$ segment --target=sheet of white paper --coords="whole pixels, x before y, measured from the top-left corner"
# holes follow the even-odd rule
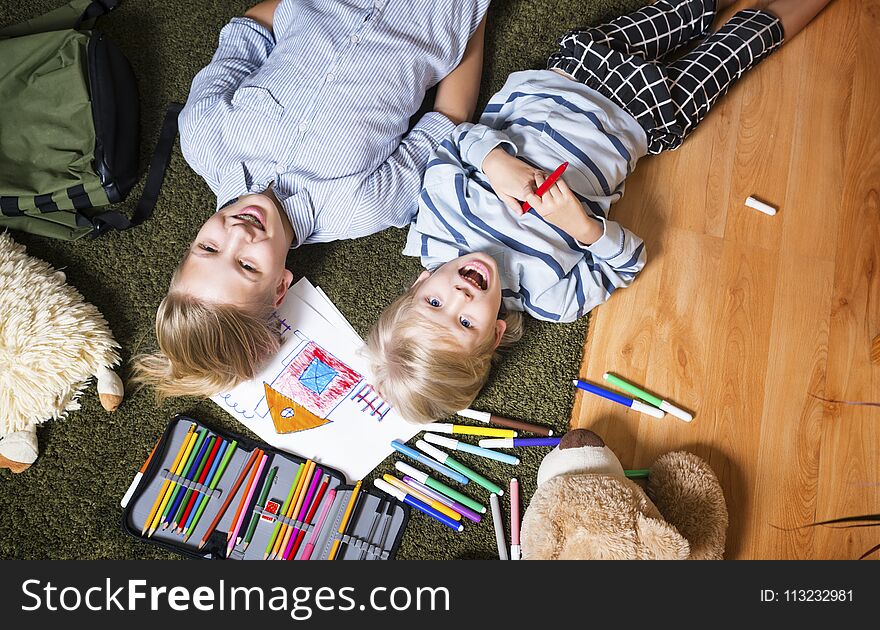
[[[292,287],[276,314],[285,330],[280,350],[255,379],[241,384],[228,392],[215,396],[211,399],[272,446],[338,469],[351,481],[362,478],[392,452],[391,441],[395,439],[408,440],[419,431],[418,426],[405,421],[369,385],[368,362],[358,353],[364,342],[349,328],[338,322],[338,317],[311,284],[301,281]],[[266,402],[264,383],[330,422],[321,426],[287,434],[277,434]]]

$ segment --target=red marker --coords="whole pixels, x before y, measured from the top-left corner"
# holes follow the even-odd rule
[[[564,162],[555,170],[535,192],[535,193],[539,198],[551,188],[566,169],[569,163],[568,162]],[[522,210],[524,214],[532,208],[528,202],[522,202]]]

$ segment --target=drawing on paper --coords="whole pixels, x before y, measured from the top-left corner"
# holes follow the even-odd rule
[[[318,417],[325,418],[336,405],[345,398],[348,394],[364,378],[360,374],[312,341],[308,341],[297,353],[271,385],[274,390],[306,408]]]
[[[273,389],[269,384],[264,383],[266,400],[276,431],[280,434],[292,433],[322,426],[332,421],[317,416],[301,405]]]

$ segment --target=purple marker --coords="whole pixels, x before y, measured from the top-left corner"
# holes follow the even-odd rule
[[[501,438],[483,439],[479,440],[479,446],[483,448],[503,448],[526,447],[544,446],[555,447],[560,443],[561,438],[557,437],[547,437],[545,438]]]
[[[439,502],[469,519],[477,523],[481,522],[481,516],[472,510],[435,491],[408,475],[403,477],[403,481],[408,485]]]

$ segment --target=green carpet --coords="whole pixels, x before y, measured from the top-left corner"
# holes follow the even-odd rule
[[[181,398],[156,406],[151,392],[129,393],[120,409],[111,415],[102,410],[92,387],[82,401],[82,410],[44,426],[39,433],[41,455],[36,465],[21,475],[0,470],[0,558],[169,558],[178,557],[121,533],[119,500],[169,418],[182,411],[217,427],[240,432],[246,430],[209,401]],[[199,225],[211,214],[214,202],[211,192],[175,150],[155,215],[147,224],[130,231],[72,244],[15,234],[30,252],[66,272],[68,281],[103,312],[121,346],[124,362],[136,353],[154,348],[153,326],[155,309],[166,291],[170,275]],[[146,166],[168,101],[185,101],[192,77],[212,56],[220,27],[254,2],[243,1],[205,2],[194,0],[128,0],[99,24],[129,57],[139,81],[142,106],[142,173]],[[523,341],[501,364],[474,407],[565,429],[574,395],[568,382],[577,375],[587,323],[587,319],[568,325],[528,323]],[[326,291],[359,332],[364,333],[382,309],[420,269],[417,259],[401,257],[405,231],[392,229],[365,239],[304,247],[291,253],[287,263],[297,277],[304,275]],[[490,7],[481,106],[513,70],[542,67],[557,38],[571,27],[594,23],[645,4],[640,0],[496,0]],[[490,518],[459,535],[415,513],[400,548],[398,558],[497,558]],[[0,0],[0,26],[32,17],[62,4],[62,0]],[[521,481],[524,500],[533,494],[537,467],[547,449],[530,449],[514,472]],[[459,459],[505,485],[513,467],[468,457]],[[138,186],[121,208],[130,213],[141,190]],[[376,472],[390,471],[394,463],[387,460]],[[360,288],[365,284],[375,289],[366,295]]]

